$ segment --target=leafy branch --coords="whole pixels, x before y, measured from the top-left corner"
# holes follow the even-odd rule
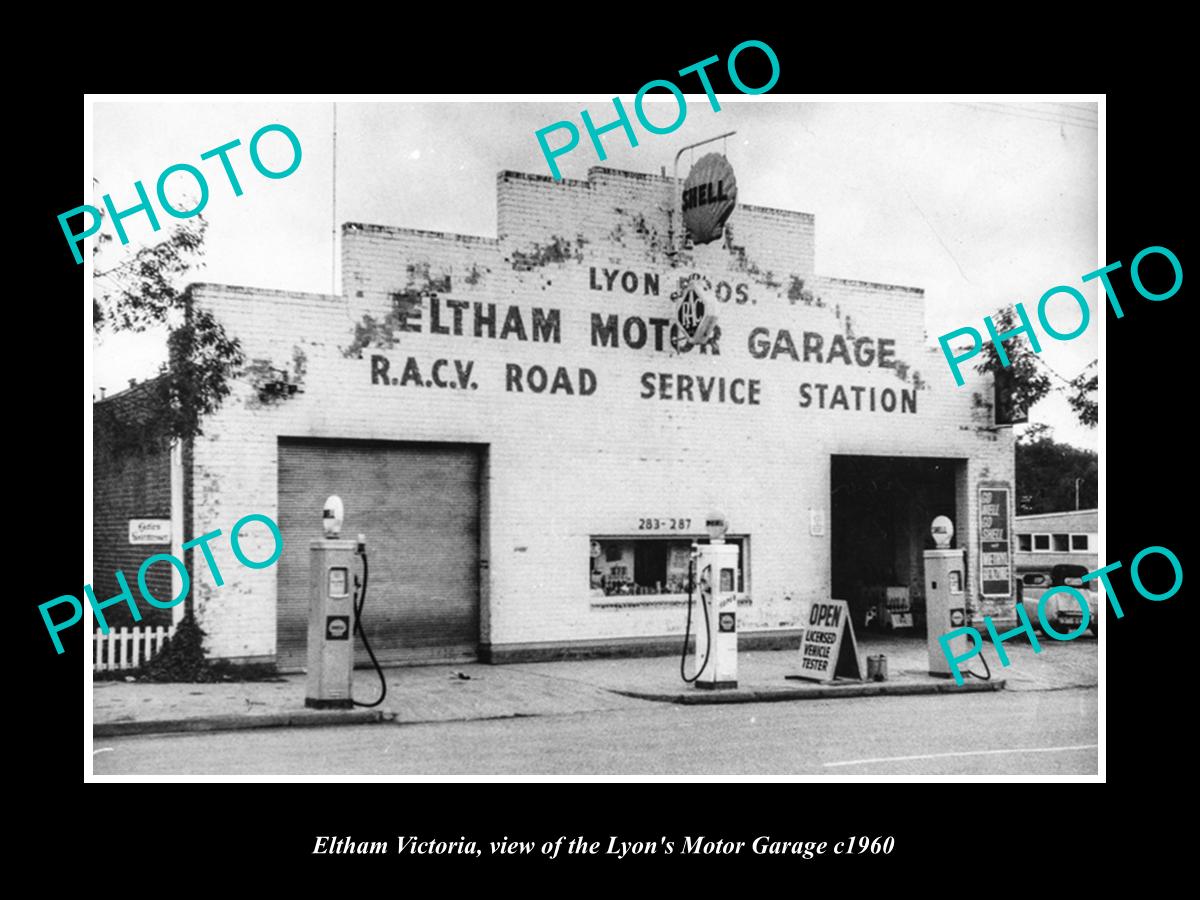
[[[126,402],[97,405],[94,418],[97,445],[111,451],[164,449],[172,439],[187,439],[201,434],[203,417],[216,411],[232,390],[230,382],[238,375],[245,360],[238,338],[232,337],[209,311],[195,308],[189,288],[178,287],[191,270],[201,267],[206,223],[199,215],[172,229],[160,242],[142,248],[116,266],[94,272],[93,332],[99,335],[105,332],[142,332],[157,325],[168,328],[168,362],[162,365],[156,378],[123,395]]]
[[[1067,395],[1068,402],[1081,423],[1093,428],[1098,420],[1096,394],[1099,376],[1094,372],[1095,360],[1075,379],[1067,380],[1052,369],[1023,341],[1011,341],[1004,344],[1010,365],[1003,367],[994,341],[985,342],[981,352],[982,358],[975,368],[979,373],[991,373],[997,388],[996,422],[1023,421],[1032,407],[1055,390],[1071,392]],[[997,310],[992,316],[997,333],[1004,333],[1014,329],[1018,323],[1013,308]],[[1050,375],[1062,383],[1056,387]]]
[[[1095,427],[1098,421],[1098,403],[1097,398],[1098,384],[1097,361],[1093,360],[1082,372],[1068,383],[1072,392],[1067,397],[1069,404],[1081,423],[1090,427]]]

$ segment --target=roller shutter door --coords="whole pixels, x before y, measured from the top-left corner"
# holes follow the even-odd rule
[[[414,663],[472,659],[477,653],[479,637],[479,532],[480,448],[465,445],[415,444],[388,442],[281,439],[279,446],[279,523],[285,546],[278,565],[277,654],[280,667],[297,669],[306,665],[310,542],[323,537],[322,509],[329,494],[339,494],[345,505],[344,539],[366,534],[370,571],[363,625],[381,663]],[[360,643],[358,664],[370,663]]]

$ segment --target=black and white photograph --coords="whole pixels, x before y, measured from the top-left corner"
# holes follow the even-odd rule
[[[1012,776],[1101,781],[1100,647],[1114,615],[1102,577],[1100,328],[1111,302],[1102,277],[1102,97],[778,96],[750,78],[706,93],[694,74],[615,98],[310,96],[184,98],[95,95],[90,106],[90,196],[61,220],[64,256],[91,272],[89,585],[42,608],[47,643],[87,643],[91,778],[453,778],[914,780]],[[1170,292],[1174,256],[1162,247],[1136,261],[1146,292]]]

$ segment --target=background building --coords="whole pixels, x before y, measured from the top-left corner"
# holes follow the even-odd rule
[[[1014,521],[1016,546],[1015,558],[1018,575],[1027,571],[1050,571],[1054,565],[1066,564],[1083,566],[1090,572],[1099,568],[1098,545],[1098,510],[1090,509],[1017,516]]]

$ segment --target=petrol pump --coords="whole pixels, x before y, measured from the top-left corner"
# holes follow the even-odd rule
[[[927,644],[930,675],[948,677],[952,675],[940,638],[948,632],[966,625],[966,605],[964,549],[950,549],[955,530],[952,520],[945,516],[937,516],[931,524],[931,532],[937,549],[924,551]],[[964,635],[953,638],[949,643],[953,655],[965,655],[970,648],[968,637]]]
[[[702,615],[698,617],[694,656],[693,676],[686,676],[681,658],[681,675],[684,681],[703,689],[731,689],[737,687],[737,573],[739,558],[739,547],[723,542],[728,525],[725,516],[714,512],[705,519],[710,541],[706,544],[692,544],[692,570],[699,575],[689,579],[689,599],[687,624],[685,628],[684,660],[692,615],[692,583],[698,587]]]
[[[344,516],[344,506],[337,495],[328,497],[323,512],[324,539],[310,543],[310,605],[307,652],[306,706],[321,709],[346,709],[355,706],[373,707],[381,704],[386,694],[386,680],[361,625],[367,586],[368,562],[364,535],[360,534],[357,541],[339,539]],[[353,700],[354,631],[359,634],[380,678],[382,690],[379,699],[372,703],[363,703]],[[354,573],[356,555],[362,560],[362,580]]]

